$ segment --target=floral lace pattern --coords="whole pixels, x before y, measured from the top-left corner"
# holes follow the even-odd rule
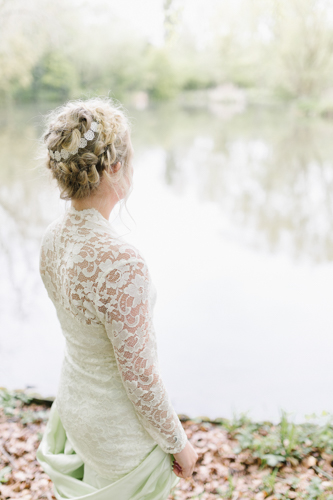
[[[65,353],[56,400],[59,413],[67,434],[76,452],[98,473],[104,477],[116,480],[139,464],[157,443],[167,453],[178,453],[186,446],[187,436],[172,405],[159,371],[156,340],[152,318],[152,312],[156,296],[145,261],[136,248],[115,234],[109,222],[95,209],[76,210],[71,206],[64,215],[49,225],[44,234],[40,254],[40,273],[49,296],[54,303],[66,343]]]

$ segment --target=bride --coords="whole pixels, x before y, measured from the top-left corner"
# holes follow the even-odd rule
[[[137,248],[122,239],[109,222],[111,211],[120,200],[128,197],[132,188],[133,158],[129,121],[122,109],[109,98],[93,98],[85,100],[70,101],[49,114],[42,139],[47,149],[46,165],[59,186],[61,198],[72,202],[65,213],[51,223],[44,232],[40,253],[40,273],[49,296],[54,304],[66,343],[57,393],[43,437],[37,452],[37,459],[52,480],[56,499],[127,500],[165,500],[181,478],[187,478],[192,475],[198,456],[191,444],[172,405],[159,371],[156,339],[152,320],[155,292],[145,260]]]

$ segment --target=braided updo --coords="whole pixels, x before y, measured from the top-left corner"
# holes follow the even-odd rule
[[[104,174],[109,177],[110,182],[122,184],[128,171],[132,156],[132,147],[130,137],[130,123],[123,110],[108,97],[96,97],[84,101],[80,99],[68,102],[52,111],[46,117],[47,127],[42,139],[48,149],[54,152],[64,150],[70,153],[68,158],[57,161],[47,154],[46,165],[51,171],[60,189],[60,197],[65,200],[86,198],[97,189]],[[93,140],[87,141],[86,147],[78,149],[80,139],[87,132],[94,121],[98,122],[97,131]],[[109,172],[117,162],[121,162],[121,168],[110,177]]]

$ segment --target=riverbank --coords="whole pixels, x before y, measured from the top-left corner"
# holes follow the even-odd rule
[[[313,415],[308,422],[297,425],[289,421],[284,412],[281,421],[277,426],[267,422],[253,422],[243,414],[230,420],[221,418],[211,422],[207,417],[190,418],[184,415],[179,415],[188,437],[198,454],[199,458],[192,477],[187,480],[180,480],[178,487],[168,500],[212,500],[219,499],[280,500],[284,499],[333,500],[333,415],[329,414],[318,416]],[[52,400],[42,400],[26,391],[8,391],[2,388],[0,392],[0,496],[3,500],[18,498],[24,500],[55,499],[52,490],[52,483],[36,461],[35,454],[47,422]]]

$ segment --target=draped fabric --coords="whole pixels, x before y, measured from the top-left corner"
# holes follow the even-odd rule
[[[66,340],[59,384],[49,429],[49,437],[42,441],[39,455],[41,462],[57,480],[59,471],[47,462],[51,454],[58,464],[59,458],[50,443],[65,440],[75,451],[71,460],[81,460],[86,467],[86,477],[95,475],[98,481],[115,483],[122,479],[126,482],[137,467],[147,464],[154,462],[157,468],[154,473],[155,480],[159,469],[162,476],[171,454],[180,452],[186,446],[187,436],[173,407],[160,373],[155,332],[152,317],[156,294],[145,260],[137,249],[117,235],[108,221],[94,208],[78,210],[71,206],[64,214],[49,225],[43,236],[40,254],[40,273],[48,294],[54,304],[63,334]],[[65,468],[67,472],[68,453],[61,453],[61,460],[66,457]],[[83,477],[79,480],[82,488],[85,482]],[[151,468],[145,471],[151,477]],[[171,479],[177,477],[171,470]],[[158,469],[160,461],[165,465]]]
[[[166,500],[169,494],[178,483],[180,479],[172,471],[172,454],[166,454],[157,444],[142,462],[130,472],[117,481],[103,480],[101,486],[97,483],[103,479],[94,474],[94,486],[84,481],[85,473],[85,466],[83,461],[75,452],[72,445],[68,439],[57,410],[55,401],[52,406],[48,423],[37,453],[38,460],[53,482],[55,495],[58,500],[72,499],[83,500]]]

